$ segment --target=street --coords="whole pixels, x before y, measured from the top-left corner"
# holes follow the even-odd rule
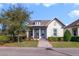
[[[79,56],[79,48],[38,48],[30,47],[32,48],[28,47],[0,47],[0,56]]]

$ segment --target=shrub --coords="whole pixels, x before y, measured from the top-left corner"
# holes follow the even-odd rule
[[[63,41],[63,37],[48,37],[48,40],[51,41]]]
[[[26,36],[19,36],[20,40],[20,41],[24,41],[26,38]]]
[[[4,43],[8,42],[10,39],[8,36],[3,35],[1,36],[0,37],[0,42],[1,44]]]
[[[71,39],[71,41],[75,42],[79,42],[79,36],[73,36]]]
[[[11,36],[10,37],[10,41],[13,42],[17,42],[18,40],[18,35],[13,36],[15,37]],[[19,40],[20,42],[25,40],[26,38],[26,36],[24,36],[20,35],[19,38]]]
[[[57,38],[53,37],[48,37],[48,40],[51,41],[57,41]]]
[[[70,31],[68,30],[66,30],[64,34],[64,41],[70,41],[72,36],[71,35]]]
[[[63,37],[58,37],[58,41],[63,41]]]

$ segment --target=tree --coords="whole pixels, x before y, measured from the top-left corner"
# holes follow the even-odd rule
[[[66,30],[64,33],[64,41],[70,41],[72,36],[69,30]]]
[[[21,4],[19,4],[15,5],[9,6],[11,7],[6,10],[4,8],[3,11],[0,16],[2,21],[0,21],[8,26],[8,33],[13,37],[13,41],[15,39],[15,35],[18,34],[19,34],[19,32],[23,29],[24,30],[26,30],[22,28],[22,24],[25,22],[27,22],[30,18],[31,11],[30,13],[28,10],[21,6]]]

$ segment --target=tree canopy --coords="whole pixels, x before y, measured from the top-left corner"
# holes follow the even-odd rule
[[[4,9],[1,11],[0,18],[0,23],[3,24],[7,25],[7,29],[9,34],[14,35],[21,30],[24,30],[25,27],[26,29],[25,24],[26,22],[27,24],[27,22],[30,18],[30,16],[32,12],[28,11],[26,7],[25,9],[22,5],[18,4],[17,5],[13,5],[8,8],[9,9]],[[4,27],[5,27],[5,26],[4,25]]]

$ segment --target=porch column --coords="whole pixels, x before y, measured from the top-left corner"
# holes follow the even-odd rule
[[[34,38],[34,33],[35,31],[33,27],[33,29],[33,40]]]
[[[28,29],[26,33],[27,37],[28,39],[29,37],[29,31]]]
[[[78,29],[78,37],[79,35],[79,27]]]
[[[39,40],[41,37],[41,29],[39,27]]]

